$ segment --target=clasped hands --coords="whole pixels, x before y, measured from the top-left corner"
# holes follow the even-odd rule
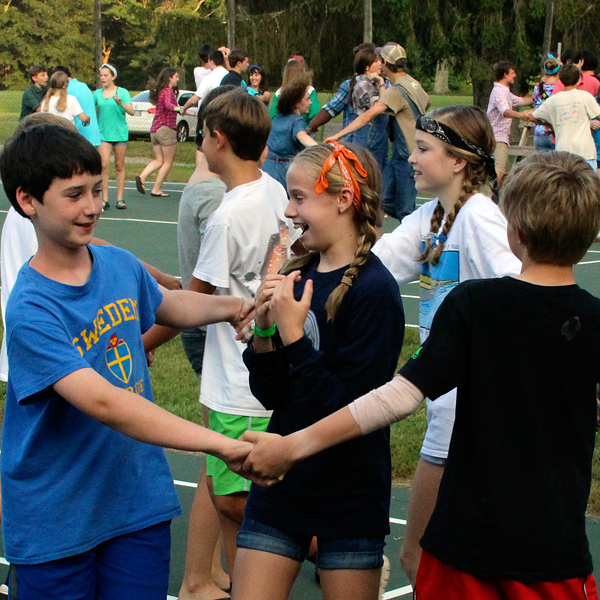
[[[281,481],[286,473],[296,462],[292,456],[292,452],[290,436],[283,437],[277,434],[262,432],[248,431],[238,440],[231,440],[231,447],[223,458],[231,470],[259,485],[268,487]]]

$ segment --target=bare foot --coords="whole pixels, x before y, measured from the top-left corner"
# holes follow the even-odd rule
[[[215,584],[222,590],[229,590],[231,585],[230,577],[222,568],[219,572],[212,572],[212,577]]]
[[[181,600],[219,600],[230,597],[228,593],[225,592],[219,587],[214,584],[215,583],[192,590],[188,589],[184,584],[180,590],[178,598]],[[229,586],[229,580],[227,585]]]

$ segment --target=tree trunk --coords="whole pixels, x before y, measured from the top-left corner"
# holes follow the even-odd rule
[[[373,21],[372,0],[364,0],[364,26],[363,43],[372,43],[373,37]]]
[[[227,0],[227,44],[230,49],[235,48],[235,0]]]
[[[493,86],[492,78],[481,79],[473,77],[473,104],[486,112],[490,94]]]
[[[449,93],[449,67],[448,62],[445,58],[444,60],[438,62],[436,66],[436,73],[433,93],[437,95],[444,95]]]
[[[102,64],[103,54],[102,24],[101,21],[101,0],[94,0],[94,29],[95,51],[95,63],[96,85],[97,89],[101,87],[100,78],[100,69]]]
[[[550,53],[551,47],[551,38],[552,34],[553,20],[554,4],[555,0],[546,0],[546,15],[544,33],[543,44],[542,51],[544,56]]]

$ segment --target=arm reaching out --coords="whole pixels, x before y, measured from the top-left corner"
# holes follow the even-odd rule
[[[163,294],[163,300],[156,312],[156,323],[179,329],[187,329],[220,322],[230,322],[239,332],[252,319],[254,312],[254,303],[250,300],[245,301],[240,298],[227,296],[216,296],[184,290],[171,291],[161,287]]]
[[[406,418],[416,410],[424,398],[419,389],[401,375],[397,376],[387,384],[367,394],[311,426],[284,437],[273,434],[248,431],[239,439],[256,444],[244,463],[244,472],[270,480],[282,479],[286,472],[299,461],[338,444],[351,440]]]

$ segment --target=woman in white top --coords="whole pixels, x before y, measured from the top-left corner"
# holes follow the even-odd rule
[[[77,116],[82,122],[84,126],[90,125],[90,117],[84,113],[79,102],[76,97],[67,93],[68,81],[68,76],[63,72],[58,71],[54,73],[50,81],[50,86],[41,106],[41,111],[50,113],[65,118],[74,124],[74,117]]]

